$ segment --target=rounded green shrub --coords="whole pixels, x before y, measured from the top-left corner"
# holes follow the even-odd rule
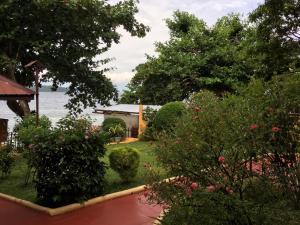
[[[112,151],[109,156],[109,159],[111,168],[119,174],[121,178],[124,182],[128,182],[132,180],[137,174],[140,161],[140,155],[137,149],[129,147],[125,147],[121,148],[117,148]]]
[[[40,203],[47,206],[54,207],[77,202],[81,202],[100,195],[103,193],[104,187],[105,164],[102,159],[105,154],[104,138],[98,131],[93,129],[89,122],[72,118],[68,117],[59,122],[57,127],[51,130],[46,134],[39,134],[31,147],[34,153],[34,166],[36,170],[35,185],[37,192],[37,197]]]
[[[173,129],[179,117],[181,117],[183,113],[184,113],[186,109],[184,103],[182,102],[177,102],[171,102],[164,105],[157,113],[155,117],[153,122],[154,128],[158,131],[163,131],[161,130],[169,131]]]
[[[125,132],[126,128],[126,124],[124,120],[120,118],[108,118],[103,121],[102,128],[104,132],[109,133],[112,128],[113,130],[116,126],[120,126]]]

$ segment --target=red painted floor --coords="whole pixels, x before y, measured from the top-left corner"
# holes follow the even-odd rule
[[[84,208],[62,215],[52,217],[34,210],[4,199],[0,199],[0,225],[152,225],[156,217],[158,217],[161,211],[161,207],[157,205],[150,205],[146,204],[140,194],[136,194],[108,201]],[[138,199],[142,198],[142,201]]]

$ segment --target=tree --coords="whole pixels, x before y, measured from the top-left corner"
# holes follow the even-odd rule
[[[111,47],[112,43],[118,43],[121,35],[116,29],[121,26],[133,36],[143,37],[148,30],[146,26],[138,22],[135,17],[137,9],[135,0],[122,1],[114,5],[109,4],[106,0],[66,0],[62,1],[42,0],[29,0],[25,1],[13,0],[3,0],[0,4],[0,72],[9,78],[14,80],[23,85],[32,86],[34,79],[34,72],[32,68],[23,68],[26,64],[34,60],[38,60],[42,64],[44,71],[43,81],[52,81],[54,90],[60,85],[66,83],[70,84],[67,94],[71,97],[67,107],[75,112],[80,112],[80,106],[94,106],[96,102],[107,105],[111,99],[117,97],[117,92],[110,80],[103,75],[108,69],[103,66],[111,59],[95,60],[95,57],[100,55]],[[8,106],[18,115],[23,117],[29,114],[30,110],[27,101],[7,101]]]
[[[264,4],[260,5],[257,9],[252,12],[249,19],[254,23],[257,28],[254,44],[249,53],[256,58],[259,64],[257,74],[262,77],[268,80],[275,74],[283,74],[288,71],[296,71],[300,64],[300,19],[300,0],[266,0]]]
[[[121,96],[121,97],[118,102],[120,104],[139,104],[139,100],[137,95],[136,92],[135,88],[130,84],[129,84],[125,87],[127,87],[127,90],[125,89]]]
[[[164,43],[160,43],[156,44],[157,57],[152,56],[148,56],[146,63],[140,65],[136,67],[136,73],[130,83],[130,87],[135,91],[137,97],[145,104],[164,104],[171,101],[179,101],[187,98],[193,93],[203,89],[207,89],[212,90],[220,96],[225,92],[233,92],[239,83],[247,83],[252,73],[253,69],[246,59],[242,45],[245,38],[247,25],[241,21],[238,15],[231,15],[220,18],[214,26],[208,27],[205,22],[190,14],[178,11],[174,13],[173,19],[167,19],[167,25],[170,31],[170,40]]]

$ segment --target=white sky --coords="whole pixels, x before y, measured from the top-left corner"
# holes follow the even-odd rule
[[[186,11],[191,13],[204,20],[208,25],[212,25],[219,18],[232,12],[239,13],[245,16],[257,7],[264,0],[141,0],[138,6],[139,10],[137,17],[139,21],[149,26],[152,30],[143,38],[132,37],[121,29],[122,37],[119,44],[112,46],[111,50],[104,56],[116,58],[108,65],[116,68],[108,73],[107,75],[119,89],[123,89],[133,75],[132,71],[137,65],[146,61],[145,54],[154,55],[154,43],[168,40],[169,34],[165,22],[165,18],[171,18],[174,11],[177,10]],[[110,3],[118,2],[118,0],[109,0]]]

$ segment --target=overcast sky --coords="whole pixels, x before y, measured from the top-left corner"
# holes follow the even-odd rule
[[[118,45],[114,45],[106,55],[116,59],[109,65],[116,68],[107,74],[107,75],[119,89],[123,89],[133,75],[132,70],[139,64],[145,62],[145,54],[154,55],[154,43],[168,40],[169,36],[168,30],[165,24],[165,18],[171,18],[175,10],[187,11],[206,21],[208,25],[212,25],[220,17],[228,14],[232,12],[239,13],[245,16],[263,2],[263,0],[141,0],[138,6],[139,10],[137,17],[139,21],[149,26],[152,30],[143,38],[132,37],[122,30],[122,37]],[[110,0],[109,2],[113,3],[117,2],[117,0]]]

